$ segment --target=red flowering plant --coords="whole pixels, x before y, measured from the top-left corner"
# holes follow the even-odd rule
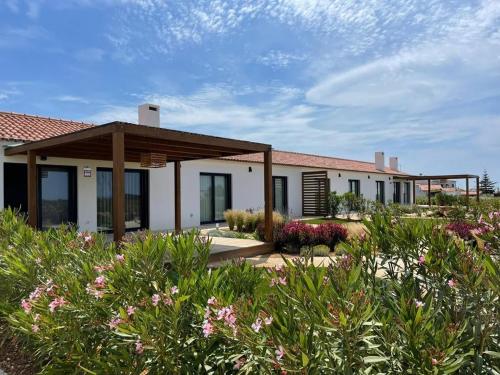
[[[341,242],[346,240],[348,236],[347,229],[343,226],[339,224],[331,223],[323,223],[314,228],[313,239],[314,245],[327,245],[332,252],[334,250],[336,245]]]
[[[310,246],[315,244],[315,231],[313,227],[303,222],[299,221],[293,221],[284,225],[282,229],[280,238],[283,243],[287,246],[287,250],[293,252],[297,252],[303,246]]]

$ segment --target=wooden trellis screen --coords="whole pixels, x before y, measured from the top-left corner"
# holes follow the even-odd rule
[[[327,171],[319,171],[315,172],[302,172],[302,208],[303,216],[314,216],[327,215],[328,207],[328,198],[330,190],[330,183],[327,175]]]

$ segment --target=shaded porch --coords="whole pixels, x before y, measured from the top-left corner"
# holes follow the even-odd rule
[[[10,147],[5,150],[5,156],[26,155],[27,159],[28,195],[28,221],[33,227],[37,226],[39,192],[37,170],[37,157],[54,157],[112,161],[112,223],[114,240],[119,241],[125,233],[125,162],[141,163],[142,167],[163,167],[167,163],[174,163],[174,206],[175,228],[177,232],[181,230],[182,215],[181,202],[181,186],[182,162],[188,161],[263,152],[264,156],[264,177],[263,181],[265,218],[265,241],[272,241],[272,154],[270,145],[265,144],[152,127],[121,122],[114,122],[106,124],[43,140]],[[150,164],[144,165],[145,159]]]
[[[413,185],[413,204],[416,204],[416,181],[427,181],[427,194],[428,206],[431,207],[431,199],[432,195],[431,186],[431,182],[434,180],[447,180],[464,179],[466,184],[465,194],[466,200],[466,204],[469,205],[469,200],[470,194],[469,185],[470,179],[474,179],[476,183],[476,200],[478,203],[480,198],[479,195],[480,181],[478,175],[466,174],[452,174],[450,175],[425,175],[411,176],[399,177],[395,176],[394,179],[408,180],[412,181]]]

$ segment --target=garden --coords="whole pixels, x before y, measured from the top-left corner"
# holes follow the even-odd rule
[[[23,218],[8,210],[0,212],[0,315],[1,345],[14,341],[30,359],[31,373],[132,374],[383,374],[500,374],[500,303],[499,298],[500,210],[488,202],[483,202],[447,220],[406,220],[392,208],[378,209],[366,215],[363,236],[347,236],[339,224],[312,226],[297,221],[276,223],[275,240],[291,252],[322,245],[328,247],[333,260],[328,267],[315,267],[307,255],[292,262],[284,258],[284,266],[266,269],[253,266],[241,259],[209,269],[210,240],[193,231],[177,235],[144,232],[130,235],[118,245],[107,243],[102,235],[78,232],[68,226],[41,232],[28,227]]]

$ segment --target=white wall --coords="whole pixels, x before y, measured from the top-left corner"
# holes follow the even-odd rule
[[[183,228],[200,226],[200,172],[231,174],[232,190],[232,207],[236,209],[262,209],[264,204],[263,164],[220,160],[200,160],[181,163],[181,189],[182,223]],[[81,230],[96,231],[97,225],[96,167],[112,167],[112,162],[48,157],[46,161],[37,160],[38,164],[76,166],[77,170],[78,222]],[[165,230],[174,228],[174,175],[173,164],[169,163],[166,168],[149,169],[150,183],[150,229],[155,230]],[[349,191],[348,179],[360,179],[361,194],[366,198],[374,200],[376,196],[376,180],[385,181],[387,203],[393,200],[393,177],[385,174],[328,170],[328,176],[331,182],[331,190],[341,194]],[[288,204],[290,216],[299,218],[302,214],[302,171],[317,171],[321,169],[273,165],[273,176],[286,176],[288,180]],[[0,148],[0,207],[4,206],[3,162],[26,163],[26,156],[4,157],[4,147]],[[83,177],[83,167],[91,167],[93,177]],[[141,168],[135,163],[126,163],[126,168]],[[1,146],[9,143],[4,141]],[[250,166],[253,172],[248,172]],[[6,183],[16,183],[14,180]]]

